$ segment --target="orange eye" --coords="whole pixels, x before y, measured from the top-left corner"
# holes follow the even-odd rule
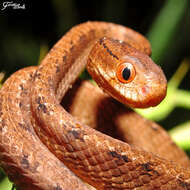
[[[117,68],[116,75],[119,81],[123,83],[128,83],[132,81],[135,77],[135,73],[136,74],[134,66],[130,63],[126,63],[128,62],[124,63],[121,63]]]

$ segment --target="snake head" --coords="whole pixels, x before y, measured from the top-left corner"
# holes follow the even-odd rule
[[[144,108],[158,105],[164,98],[166,94],[167,88],[167,81],[163,72],[159,66],[155,64],[149,56],[145,54],[130,46],[130,44],[125,43],[125,42],[104,37],[97,42],[92,49],[89,55],[87,66],[88,71],[96,82],[103,90],[116,99],[121,102],[131,107],[140,108]]]

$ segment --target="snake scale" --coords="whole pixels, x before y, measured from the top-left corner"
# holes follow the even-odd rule
[[[20,189],[29,190],[46,190],[81,189],[85,190],[91,188],[82,181],[84,181],[98,189],[137,189],[159,189],[163,190],[176,189],[190,189],[190,178],[189,161],[186,155],[180,150],[157,124],[146,120],[114,100],[95,87],[87,83],[83,84],[81,88],[83,95],[78,94],[74,106],[78,115],[85,113],[80,121],[67,112],[60,103],[63,97],[70,88],[86,64],[89,71],[99,86],[110,95],[126,105],[133,107],[147,107],[157,105],[165,97],[167,84],[163,72],[149,57],[151,51],[149,42],[140,34],[130,29],[117,24],[101,22],[87,22],[74,27],[57,42],[38,67],[30,67],[22,69],[13,74],[4,84],[0,92],[0,164],[9,177]],[[107,117],[108,122],[107,127],[112,126],[111,119],[117,113],[122,112],[117,118],[117,126],[124,132],[127,125],[132,125],[130,130],[136,140],[131,144],[118,140],[89,127],[87,123],[95,123],[93,114],[98,102],[105,98],[109,99],[101,104],[102,120]],[[133,137],[128,138],[123,134],[125,141],[129,142]],[[151,143],[156,145],[156,148],[151,149]],[[167,148],[163,148],[163,140]],[[114,113],[115,108],[120,110]],[[74,95],[67,98],[72,99]],[[147,128],[147,132],[142,131]],[[158,153],[153,151],[158,149]],[[145,142],[144,148],[142,142]]]

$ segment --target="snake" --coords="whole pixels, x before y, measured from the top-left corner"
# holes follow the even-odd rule
[[[72,28],[57,42],[42,61],[40,65],[24,68],[16,72],[5,81],[0,91],[0,164],[10,179],[18,188],[26,190],[62,190],[66,189],[75,190],[95,188],[102,190],[117,190],[122,189],[149,190],[190,189],[190,180],[189,159],[182,150],[178,148],[165,131],[156,124],[143,118],[132,111],[129,107],[145,108],[159,104],[166,95],[167,83],[164,73],[150,58],[151,50],[150,44],[146,38],[134,30],[117,24],[104,22],[88,21]],[[111,123],[114,117],[118,117],[116,125],[126,131],[126,126],[131,124],[131,133],[141,146],[130,144],[130,137],[124,141],[119,140],[90,127],[81,119],[74,116],[66,110],[61,103],[64,96],[71,88],[86,65],[88,71],[101,89],[88,83],[81,86],[82,91],[76,97],[75,106],[79,115],[85,112],[87,121],[96,118],[95,113],[101,113],[98,117],[98,121],[108,121],[108,124],[103,123],[108,129],[112,127]],[[155,145],[158,152],[165,152],[165,157],[151,150],[151,144]],[[98,109],[96,102],[104,99]],[[70,93],[69,99],[74,98],[74,94]],[[148,145],[143,145],[142,141],[144,141]]]

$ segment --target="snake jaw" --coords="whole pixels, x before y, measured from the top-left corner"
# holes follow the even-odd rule
[[[140,88],[138,92],[141,97],[145,97],[144,100],[141,101],[142,104],[138,106],[141,108],[153,107],[156,106],[161,103],[161,101],[165,98],[166,94],[167,85],[153,85],[151,86],[144,86]]]

